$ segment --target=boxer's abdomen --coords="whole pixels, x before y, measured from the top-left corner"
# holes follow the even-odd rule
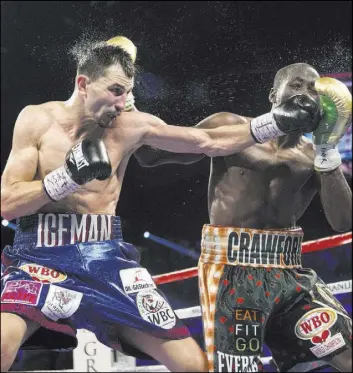
[[[239,167],[228,167],[227,171],[221,174],[213,172],[211,176],[209,194],[209,211],[211,224],[222,225],[228,225],[261,229],[270,228],[284,228],[293,226],[303,213],[315,194],[315,189],[308,184],[309,172],[305,175],[296,173],[287,164],[263,171],[246,169]]]

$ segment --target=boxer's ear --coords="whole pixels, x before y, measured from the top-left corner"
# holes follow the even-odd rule
[[[85,75],[79,75],[76,77],[76,81],[79,93],[86,95],[87,91],[87,85],[91,84],[90,83],[90,79]]]
[[[271,88],[269,95],[269,101],[273,104],[277,103],[276,102],[276,99],[277,89],[273,88]]]

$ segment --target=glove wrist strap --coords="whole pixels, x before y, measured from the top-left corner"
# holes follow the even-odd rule
[[[64,198],[75,191],[80,188],[80,185],[74,182],[68,173],[65,166],[63,166],[47,174],[43,181],[43,186],[44,190],[52,201],[56,202]]]
[[[319,145],[315,145],[316,153],[314,163],[314,167],[316,171],[322,172],[326,172],[331,171],[335,169],[340,166],[342,162],[341,157],[338,151],[334,145],[330,144],[321,144]]]
[[[257,143],[263,143],[268,141],[279,136],[286,135],[278,127],[274,118],[273,114],[270,112],[255,118],[250,122],[250,130],[252,135],[254,139]]]

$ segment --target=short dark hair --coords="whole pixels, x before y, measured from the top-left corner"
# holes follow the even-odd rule
[[[124,72],[129,79],[135,76],[135,67],[130,55],[123,49],[118,46],[109,45],[104,42],[101,43],[92,44],[89,46],[85,46],[84,48],[76,46],[71,51],[77,63],[77,73],[80,74],[87,75],[90,79],[95,80],[104,75],[106,69],[115,64],[120,64]]]
[[[312,66],[306,63],[295,63],[286,66],[282,68],[277,72],[275,76],[274,81],[273,87],[276,89],[282,84],[283,80],[285,80],[290,74],[293,70],[295,68],[310,68],[316,70]]]

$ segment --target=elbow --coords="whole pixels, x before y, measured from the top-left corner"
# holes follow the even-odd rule
[[[10,198],[9,194],[7,190],[1,190],[1,216],[5,219],[9,221],[14,219],[17,218],[12,208],[11,210],[11,205]]]
[[[3,219],[10,221],[16,218],[16,216],[11,211],[7,209],[2,206],[1,209],[1,215]]]

